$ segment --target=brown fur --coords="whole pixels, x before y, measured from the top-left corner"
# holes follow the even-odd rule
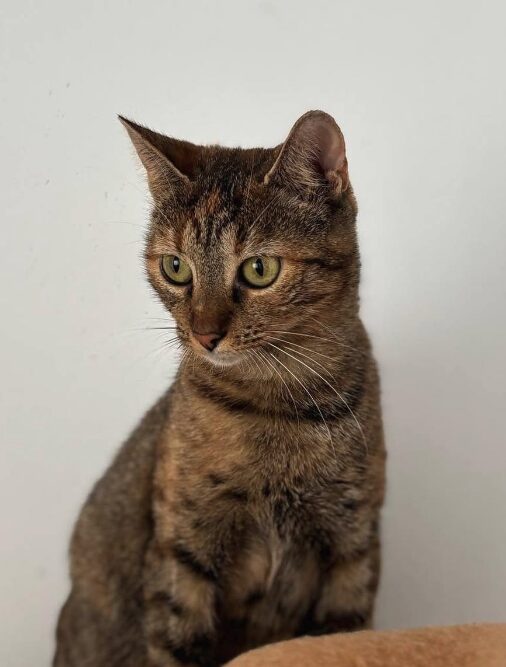
[[[175,384],[143,420],[89,498],[76,525],[71,550],[72,592],[60,615],[55,667],[130,667],[182,665],[217,665],[254,646],[294,636],[369,627],[379,575],[379,514],[384,492],[384,451],[376,367],[358,312],[359,258],[355,226],[356,202],[349,182],[343,137],[334,120],[321,112],[311,112],[300,119],[281,148],[248,150],[202,147],[174,140],[123,120],[147,172],[155,207],[145,249],[149,282],[175,319],[184,354]],[[260,255],[279,256],[282,269],[276,281],[266,289],[248,289],[237,270],[244,259]],[[178,254],[192,266],[193,282],[185,287],[168,284],[159,266],[163,254]],[[193,335],[216,332],[223,336],[215,352],[205,351]]]
[[[506,624],[479,624],[449,627],[436,627],[412,630],[382,632],[366,631],[343,636],[328,636],[317,638],[305,638],[283,642],[249,652],[229,663],[230,667],[416,667],[504,667],[506,663]]]

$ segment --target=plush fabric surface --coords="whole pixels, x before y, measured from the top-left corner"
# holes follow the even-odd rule
[[[329,635],[316,638],[306,637],[274,644],[248,652],[229,663],[229,667],[454,667],[506,667],[506,624],[475,624],[447,627],[433,627],[410,630],[388,631],[366,631],[343,635]]]

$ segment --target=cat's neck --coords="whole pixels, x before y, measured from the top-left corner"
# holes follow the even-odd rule
[[[263,410],[276,409],[293,409],[294,404],[298,406],[316,403],[325,395],[337,396],[355,384],[361,375],[369,354],[369,343],[362,324],[358,321],[356,326],[347,330],[327,330],[325,335],[299,334],[272,336],[263,348],[249,351],[235,364],[221,366],[208,359],[200,357],[186,357],[180,367],[180,377],[200,388],[203,393],[207,391],[222,395],[224,400],[246,407],[253,406]]]

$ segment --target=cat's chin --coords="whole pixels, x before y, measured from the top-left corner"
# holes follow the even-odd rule
[[[201,353],[202,357],[207,361],[213,365],[219,367],[229,367],[235,365],[241,361],[241,355],[235,352],[230,352],[226,351],[222,352],[218,351],[217,352]]]

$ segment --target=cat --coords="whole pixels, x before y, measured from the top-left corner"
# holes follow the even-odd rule
[[[371,625],[380,565],[380,511],[384,496],[385,456],[377,370],[368,338],[359,316],[359,255],[356,230],[357,205],[350,182],[343,135],[331,115],[311,110],[296,122],[284,143],[273,149],[245,149],[195,145],[168,137],[120,117],[145,168],[153,206],[145,253],[148,280],[176,324],[176,333],[183,352],[177,378],[128,439],[83,506],[71,543],[71,592],[59,616],[54,667],[159,667],[220,665],[252,647],[295,636],[364,629]]]

